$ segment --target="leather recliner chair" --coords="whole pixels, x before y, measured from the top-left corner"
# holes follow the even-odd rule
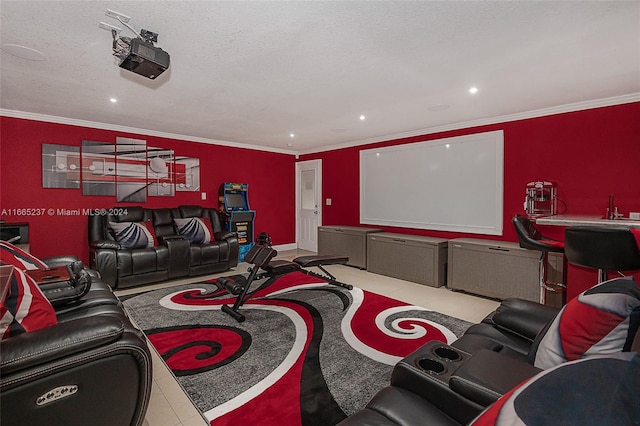
[[[217,244],[213,243],[205,244],[190,244],[190,275],[199,275],[222,272],[232,267],[236,266],[239,256],[239,247],[235,234],[226,230],[222,230],[217,212],[213,209],[205,208],[193,205],[185,205],[173,210],[174,218],[190,218],[195,217],[210,221],[214,232],[214,237],[216,241],[223,241],[232,240],[237,244]],[[221,265],[230,265],[226,267],[221,267]]]
[[[57,316],[59,324],[6,339],[2,344],[2,354],[0,358],[0,384],[1,422],[3,426],[32,424],[61,425],[142,425],[148,404],[151,387],[151,356],[144,338],[138,330],[133,327],[121,308],[115,305],[102,305]]]
[[[89,215],[90,266],[100,273],[104,281],[114,288],[123,288],[153,282],[167,280],[169,275],[169,250],[165,244],[160,244],[154,247],[129,249],[122,247],[116,240],[110,225],[111,222],[143,222],[152,220],[152,210],[140,207],[129,207],[122,209],[115,210],[123,214]]]
[[[482,349],[490,350],[514,358],[531,363],[531,357],[535,342],[540,333],[555,317],[558,313],[559,309],[523,299],[510,298],[502,301],[496,310],[485,317],[483,321],[470,327],[462,337],[453,342],[451,346],[468,353],[474,353]]]
[[[124,425],[138,426],[143,424],[151,393],[152,373],[151,355],[144,334],[132,324],[119,301],[95,271],[87,271],[91,277],[91,288],[78,299],[63,303],[52,301],[58,324],[3,339],[0,354],[0,422],[3,426],[18,426],[28,424],[37,424],[75,426],[86,425],[101,426]],[[61,266],[76,259],[71,256],[44,260],[49,267]],[[50,288],[44,285],[43,293],[51,300],[49,295],[55,295],[60,284],[51,283]]]

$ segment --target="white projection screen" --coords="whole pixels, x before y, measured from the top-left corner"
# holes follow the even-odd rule
[[[489,132],[409,144],[364,150],[360,151],[360,223],[364,224],[493,235],[503,235],[503,131]]]

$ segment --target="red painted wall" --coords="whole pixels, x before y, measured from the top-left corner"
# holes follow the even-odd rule
[[[626,104],[444,132],[300,156],[300,160],[323,159],[323,198],[332,198],[332,206],[323,206],[323,225],[359,225],[359,151],[363,149],[431,140],[496,130],[504,130],[504,232],[502,237],[401,228],[381,227],[388,231],[449,238],[466,237],[518,241],[510,219],[516,214],[522,214],[526,182],[544,179],[558,183],[558,198],[566,202],[566,214],[604,215],[609,194],[614,194],[617,206],[626,217],[630,211],[640,211],[640,102]],[[568,297],[573,297],[595,282],[595,272],[570,266]],[[544,227],[543,232],[549,236],[562,239],[564,229],[559,227]],[[560,213],[564,209],[559,202]]]
[[[39,258],[63,254],[75,254],[88,263],[88,233],[86,216],[25,216],[11,213],[12,209],[30,208],[61,209],[91,209],[139,205],[128,203],[116,203],[116,196],[83,196],[80,189],[42,189],[42,143],[81,146],[82,140],[115,142],[117,136],[144,139],[149,146],[173,149],[177,155],[200,158],[201,190],[207,193],[207,201],[202,201],[200,192],[176,192],[176,197],[147,197],[146,208],[175,207],[182,204],[195,204],[217,208],[218,188],[223,182],[239,182],[249,184],[249,200],[251,208],[256,211],[255,232],[270,232],[274,244],[286,244],[295,242],[295,157],[291,155],[191,142],[158,137],[4,117],[0,117],[0,211],[7,210],[10,214],[4,214],[0,218],[8,222],[30,222],[30,251]]]
[[[505,135],[504,234],[501,239],[490,235],[485,238],[517,241],[509,219],[514,215],[523,212],[524,189],[527,182],[540,179],[554,180],[559,186],[558,197],[567,204],[567,214],[604,214],[608,194],[615,194],[618,207],[626,215],[630,211],[640,211],[640,102],[451,131],[301,156],[300,160],[321,158],[323,162],[323,198],[332,198],[332,206],[323,206],[324,225],[359,225],[359,150],[368,148],[430,140],[502,129]],[[117,206],[115,197],[85,197],[76,189],[43,189],[41,183],[41,143],[81,146],[82,139],[111,142],[118,136],[145,139],[150,146],[175,149],[176,154],[200,158],[202,190],[208,193],[208,201],[200,201],[200,193],[179,193],[174,197],[149,197],[146,207],[172,207],[182,204],[200,204],[215,206],[218,187],[223,182],[248,182],[251,207],[257,211],[256,232],[270,232],[275,245],[295,242],[294,156],[104,130],[0,117],[0,208],[8,209],[33,207],[60,208],[96,208]],[[86,217],[17,217],[1,216],[6,221],[29,221],[31,225],[31,246],[33,254],[43,257],[65,253],[78,255],[86,262],[88,257]],[[575,267],[569,267],[570,298],[595,282],[595,272]],[[398,228],[384,228],[389,231],[451,238],[462,237],[483,238],[479,235]],[[542,230],[551,237],[562,238],[563,228],[547,227]]]

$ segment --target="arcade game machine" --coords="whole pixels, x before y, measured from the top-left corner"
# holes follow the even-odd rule
[[[253,229],[253,223],[255,216],[255,211],[250,210],[248,199],[248,184],[232,183],[225,183],[220,186],[219,193],[219,211],[221,214],[221,218],[227,230],[237,233],[240,246],[240,254],[239,261],[243,261],[246,254],[254,244]]]

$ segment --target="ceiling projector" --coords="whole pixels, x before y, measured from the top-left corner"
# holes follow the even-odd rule
[[[134,28],[128,24],[130,17],[115,11],[108,9],[106,15],[116,19],[134,33],[137,37],[133,38],[119,36],[121,29],[100,21],[99,27],[111,32],[113,40],[112,48],[114,56],[119,59],[119,67],[151,79],[155,79],[170,67],[170,55],[154,44],[158,39],[158,34],[142,28],[138,34]]]
[[[154,79],[168,69],[170,62],[170,55],[166,52],[159,48],[154,46],[152,42],[143,40],[139,38],[130,39],[128,53],[126,56],[124,55],[119,67],[146,77],[150,79]]]

